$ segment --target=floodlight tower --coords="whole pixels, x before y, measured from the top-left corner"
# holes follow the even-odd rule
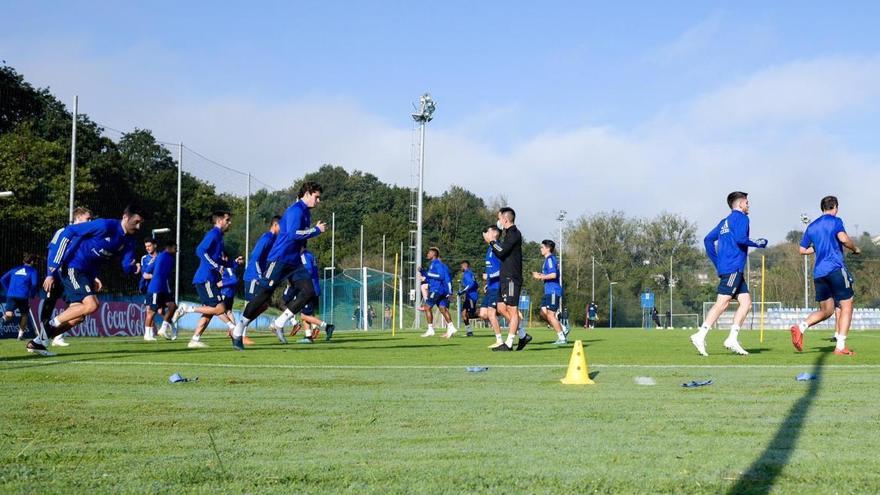
[[[567,214],[567,210],[560,210],[559,214],[556,220],[559,222],[559,233],[558,258],[559,278],[558,282],[562,287],[562,281],[563,275],[562,271],[563,255],[563,244],[564,226],[565,218]],[[560,297],[560,310],[562,307],[562,297]]]
[[[424,178],[425,136],[426,124],[431,121],[436,107],[430,93],[425,93],[420,97],[419,106],[416,113],[411,114],[412,118],[420,126],[419,167],[417,201],[417,216],[416,221],[417,227],[413,260],[417,260],[413,265],[413,280],[418,281],[417,269],[420,265],[422,258],[423,216]],[[420,308],[422,301],[418,283],[415,283],[415,307]],[[420,313],[417,309],[415,313],[415,327],[420,328]]]

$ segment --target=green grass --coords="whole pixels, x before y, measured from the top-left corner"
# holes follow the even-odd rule
[[[147,343],[133,339],[76,339],[54,359],[25,355],[22,342],[0,341],[0,411],[0,493],[749,493],[875,493],[880,483],[879,387],[880,333],[858,332],[849,341],[858,354],[850,358],[831,356],[826,332],[808,332],[805,353],[795,354],[785,332],[771,331],[762,345],[753,332],[742,332],[741,340],[752,356],[731,356],[722,349],[723,332],[710,333],[710,358],[700,358],[690,346],[686,331],[574,330],[573,336],[584,340],[595,386],[561,386],[571,349],[551,346],[552,333],[534,329],[535,342],[521,353],[491,353],[486,348],[492,338],[422,339],[416,334],[343,333],[330,343],[282,346],[264,332],[255,332],[257,345],[243,353],[234,352],[220,335],[207,339],[210,349],[188,351],[184,341]],[[695,379],[713,379],[713,386],[684,390],[680,384]],[[166,378],[176,371],[199,382],[170,385]],[[794,376],[806,370],[820,373],[820,381],[796,382]],[[651,376],[656,386],[636,386],[635,376]],[[466,373],[470,365],[490,366],[485,373]]]

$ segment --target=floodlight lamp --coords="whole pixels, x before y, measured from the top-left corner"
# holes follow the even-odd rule
[[[0,193],[0,198],[10,198],[14,196],[14,193],[11,191],[3,191],[1,192]]]
[[[810,220],[806,213],[802,213],[801,216],[801,220],[804,225],[806,225],[810,223]]]
[[[419,98],[420,105],[417,113],[412,114],[413,119],[417,122],[422,123],[426,123],[432,120],[436,105],[431,96],[430,93],[425,93]]]

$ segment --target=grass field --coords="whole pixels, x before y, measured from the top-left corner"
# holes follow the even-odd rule
[[[2,424],[0,434],[0,493],[799,493],[876,493],[880,484],[880,435],[877,428],[880,417],[880,333],[855,332],[848,343],[858,354],[850,358],[831,355],[827,332],[808,332],[804,354],[794,353],[787,332],[772,331],[762,345],[754,332],[742,332],[741,339],[751,356],[732,356],[722,349],[723,332],[709,334],[709,358],[700,358],[688,343],[688,331],[574,330],[572,336],[583,340],[596,386],[561,386],[571,347],[553,347],[551,331],[534,329],[535,342],[521,353],[491,353],[486,348],[492,338],[421,339],[414,331],[397,335],[341,333],[330,343],[280,345],[265,333],[255,332],[257,345],[243,353],[234,352],[222,336],[207,339],[210,349],[187,351],[185,341],[148,343],[132,339],[76,339],[54,359],[25,355],[22,342],[0,341]],[[680,384],[695,379],[714,379],[711,386],[685,390]],[[199,382],[169,385],[168,376],[176,371]],[[810,382],[794,381],[799,372],[816,372],[820,379]],[[637,375],[654,378],[655,386],[636,385]],[[465,372],[472,364],[490,367],[483,373]]]

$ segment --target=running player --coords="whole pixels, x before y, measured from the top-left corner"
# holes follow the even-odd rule
[[[255,296],[259,287],[260,282],[263,277],[267,264],[267,257],[276,239],[279,228],[280,216],[277,215],[272,218],[269,229],[263,233],[256,243],[250,255],[244,274],[244,295],[245,301],[251,301]]]
[[[466,330],[466,336],[469,337],[473,336],[473,331],[470,323],[470,319],[475,318],[477,309],[478,291],[479,287],[477,283],[468,261],[462,261],[460,264],[462,275],[460,282],[460,288],[457,294],[461,299],[462,303],[461,308],[461,314]]]
[[[716,301],[697,333],[690,336],[691,342],[701,355],[708,356],[705,345],[705,340],[709,330],[713,326],[735,296],[739,304],[736,310],[730,332],[723,345],[734,354],[745,355],[749,353],[738,343],[738,333],[751,307],[751,299],[743,272],[749,247],[766,248],[767,239],[759,239],[752,241],[749,237],[749,204],[747,192],[734,191],[727,196],[727,203],[732,212],[720,222],[704,239],[704,245],[708,256],[716,268],[720,281],[717,290]]]
[[[304,265],[308,267],[314,291],[314,295],[303,308],[300,314],[302,322],[305,324],[304,338],[299,341],[299,343],[313,343],[322,329],[326,332],[325,340],[330,340],[334,332],[334,325],[328,323],[315,316],[319,301],[321,291],[319,274],[316,260],[313,254],[308,250],[304,250],[302,255]],[[291,294],[289,299],[285,296],[285,304],[289,304],[291,299],[296,296]],[[295,288],[295,285],[290,285],[289,288]]]
[[[800,244],[799,251],[801,255],[816,254],[813,276],[816,295],[816,300],[819,304],[819,309],[808,316],[806,320],[790,328],[792,343],[799,353],[803,350],[803,336],[806,329],[827,319],[834,314],[836,302],[840,304],[840,312],[837,322],[836,344],[834,354],[839,355],[854,355],[846,346],[846,340],[852,319],[854,291],[852,286],[853,278],[845,265],[842,245],[855,254],[860,254],[861,250],[846,233],[843,222],[838,216],[838,199],[833,196],[827,196],[821,199],[820,205],[823,215],[812,222],[807,228]]]
[[[6,303],[3,318],[7,323],[13,319],[15,309],[20,313],[18,340],[22,340],[27,330],[27,324],[30,313],[29,304],[29,299],[35,297],[39,286],[37,270],[33,266],[37,259],[35,255],[25,254],[22,265],[9,271],[0,278],[0,285],[6,293]]]
[[[452,337],[457,331],[452,322],[448,308],[451,291],[451,279],[448,267],[441,261],[439,249],[435,247],[429,247],[426,256],[430,263],[429,267],[426,272],[422,270],[422,275],[429,283],[429,294],[425,301],[427,308],[425,312],[428,326],[422,337],[428,337],[436,335],[433,324],[433,307],[437,306],[440,314],[447,321],[447,329],[443,337],[448,339]]]
[[[587,326],[592,329],[595,329],[598,317],[598,308],[597,304],[593,300],[588,307],[587,316]]]
[[[143,216],[137,208],[130,206],[124,210],[121,220],[103,219],[67,226],[48,255],[48,277],[44,280],[43,289],[50,294],[55,281],[53,274],[58,273],[64,286],[64,294],[69,306],[65,311],[50,320],[36,338],[28,342],[26,350],[46,356],[50,355],[45,346],[49,339],[61,334],[82,321],[100,307],[96,293],[102,288],[96,277],[98,270],[103,263],[118,255],[122,256],[122,267],[125,273],[133,274],[135,270],[135,236],[144,221]]]
[[[177,329],[171,325],[170,321],[176,310],[177,306],[171,290],[170,277],[175,265],[175,257],[177,250],[177,245],[172,242],[165,246],[164,250],[157,255],[151,264],[151,276],[147,289],[147,304],[145,320],[145,328],[144,341],[155,341],[154,332],[154,320],[157,313],[162,317],[163,322],[157,334],[165,339],[176,340],[177,336]]]
[[[140,262],[137,266],[136,273],[141,273],[141,278],[138,285],[139,292],[146,295],[152,275],[152,265],[157,255],[157,249],[156,240],[153,238],[146,238],[144,244],[146,254],[141,257]]]
[[[287,306],[293,314],[299,313],[312,298],[314,289],[307,267],[304,266],[301,255],[308,239],[318,236],[326,230],[326,224],[320,221],[312,228],[310,210],[319,204],[323,189],[317,182],[307,181],[302,184],[298,192],[298,200],[287,209],[281,219],[278,235],[267,257],[268,263],[260,289],[255,296],[246,306],[240,319],[233,332],[233,349],[244,350],[242,339],[245,328],[265,310],[274,291],[284,279],[291,278],[298,289],[297,293]]]
[[[240,264],[244,264],[240,256],[237,260],[230,260],[228,254],[224,252],[222,256],[223,261],[220,284],[220,295],[223,300],[226,311],[224,314],[217,316],[228,326],[227,336],[231,337],[231,334],[235,326],[235,316],[233,311],[235,296],[238,288],[239,280],[237,272]],[[246,336],[246,328],[243,336],[243,341],[244,345],[252,345],[255,343]]]
[[[483,320],[488,321],[493,330],[497,341],[489,347],[492,348],[504,345],[504,341],[498,320],[496,311],[499,294],[501,266],[501,262],[495,255],[493,249],[490,244],[487,248],[485,259],[485,271],[483,276],[485,281],[484,296],[481,303],[480,316]],[[494,241],[497,241],[500,236],[500,230],[497,226],[493,225],[483,230],[484,239],[488,244]]]
[[[64,294],[64,287],[57,272],[47,275],[47,280],[44,280],[43,286],[49,284],[48,278],[53,278],[51,284],[51,292],[42,291],[42,301],[39,320],[43,331],[46,329],[46,325],[51,318],[56,307],[58,301]],[[73,211],[73,224],[78,224],[90,221],[92,218],[92,214],[90,210],[84,207],[76,207]],[[57,244],[65,228],[64,227],[57,230],[53,236],[48,247],[50,252],[57,248]],[[70,346],[64,339],[64,333],[53,338],[50,345],[64,347]],[[96,284],[101,283],[97,279]]]
[[[184,303],[180,304],[172,319],[172,323],[176,326],[180,318],[185,314],[196,312],[201,315],[198,321],[193,335],[187,347],[191,349],[204,348],[209,346],[201,341],[201,336],[214,316],[219,316],[227,312],[218,289],[223,264],[222,257],[224,250],[224,235],[231,226],[231,212],[223,210],[217,210],[212,215],[213,228],[207,232],[198,246],[195,253],[199,260],[199,265],[193,279],[193,283],[200,299],[202,306],[194,307]]]
[[[544,281],[544,295],[541,304],[540,311],[544,318],[556,332],[558,338],[553,344],[560,345],[566,345],[567,329],[561,325],[557,317],[557,313],[562,295],[562,287],[559,281],[559,266],[555,254],[555,242],[551,240],[543,240],[540,248],[544,261],[541,273],[537,272],[532,272],[533,279]]]
[[[522,350],[533,338],[520,327],[520,316],[518,308],[519,298],[523,283],[522,272],[522,236],[515,224],[515,211],[508,207],[502,207],[498,212],[498,228],[503,230],[501,240],[490,240],[484,232],[484,239],[490,244],[495,254],[501,261],[500,288],[497,310],[509,323],[508,335],[504,345],[495,347],[492,351],[511,351],[513,347],[514,334],[518,332],[519,340],[516,347],[517,352]]]

